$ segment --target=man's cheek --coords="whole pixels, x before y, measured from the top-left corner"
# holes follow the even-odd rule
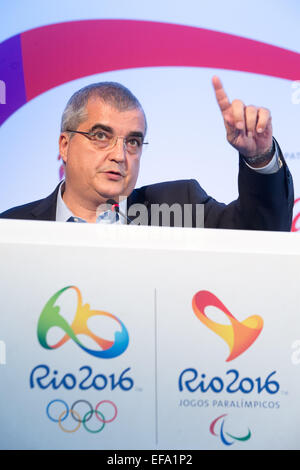
[[[138,176],[140,164],[140,159],[138,159],[132,162],[131,172],[132,178],[130,179],[134,179],[136,180]]]

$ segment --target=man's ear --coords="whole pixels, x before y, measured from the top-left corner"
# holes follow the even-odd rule
[[[61,157],[64,164],[66,164],[67,160],[68,153],[68,149],[70,138],[69,134],[65,132],[62,132],[59,137],[59,152]]]

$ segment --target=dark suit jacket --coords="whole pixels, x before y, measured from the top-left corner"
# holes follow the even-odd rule
[[[135,189],[128,199],[127,206],[129,211],[133,204],[143,204],[147,207],[148,215],[148,223],[152,225],[162,225],[162,221],[151,221],[151,209],[154,205],[166,203],[170,206],[177,202],[182,208],[185,204],[192,205],[192,226],[196,226],[195,204],[204,204],[204,227],[209,228],[226,228],[231,229],[287,231],[291,230],[293,204],[294,200],[292,177],[285,163],[281,169],[276,173],[268,175],[262,175],[248,168],[241,157],[238,182],[239,190],[239,198],[228,205],[218,202],[208,195],[195,180],[182,180],[155,184]],[[58,186],[54,192],[44,199],[10,209],[0,214],[0,218],[42,220],[55,221]],[[171,225],[178,225],[175,220],[171,221]]]

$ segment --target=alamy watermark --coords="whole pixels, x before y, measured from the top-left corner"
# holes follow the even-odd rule
[[[0,365],[5,365],[6,363],[6,345],[4,341],[0,340]]]
[[[291,347],[294,351],[291,356],[291,361],[293,365],[299,365],[300,363],[300,339],[296,340],[292,343]]]
[[[166,203],[158,204],[149,204],[149,205],[137,203],[132,205],[128,209],[124,208],[122,211],[117,203],[118,210],[116,210],[123,219],[125,219],[125,223],[132,225],[154,226],[171,227],[181,227],[190,228],[195,227],[200,228],[204,228],[204,204],[184,204],[174,203],[170,205]],[[113,206],[110,204],[100,204],[97,209],[97,216],[110,210]]]
[[[133,225],[147,225],[169,227],[193,227],[204,228],[204,204],[184,204],[183,206],[177,203],[170,205],[166,203],[160,204],[151,204],[149,212],[148,208],[142,204],[133,204],[128,210],[128,217],[133,219]],[[149,219],[149,214],[150,216],[150,222]]]
[[[0,104],[6,104],[6,85],[4,81],[2,80],[0,80]]]
[[[300,80],[297,80],[292,82],[291,87],[293,89],[291,97],[292,104],[300,104]]]

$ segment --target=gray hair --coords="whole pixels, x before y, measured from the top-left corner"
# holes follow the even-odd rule
[[[67,131],[68,129],[77,130],[78,126],[87,118],[86,107],[88,100],[92,97],[98,97],[118,110],[123,111],[134,109],[140,109],[144,115],[145,123],[145,133],[147,126],[145,114],[140,103],[130,90],[118,83],[114,82],[98,82],[84,87],[73,94],[69,100],[63,112],[61,123],[61,132]]]

